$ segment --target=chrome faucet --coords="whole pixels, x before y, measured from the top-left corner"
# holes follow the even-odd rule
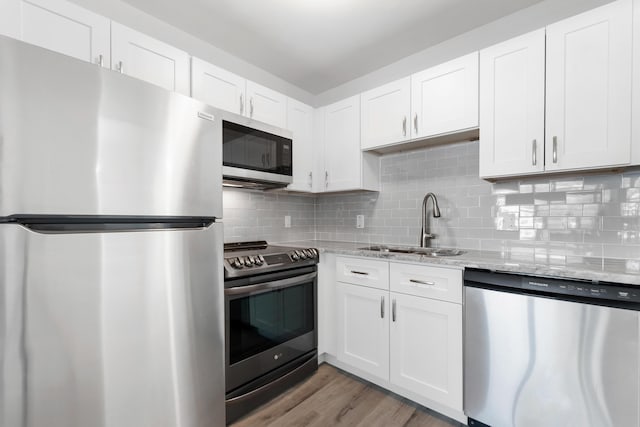
[[[431,197],[433,204],[433,217],[438,219],[441,215],[436,196],[430,192],[425,195],[422,204],[422,219],[420,239],[420,247],[430,247],[430,240],[437,236],[428,232],[429,227],[429,223],[427,213],[427,202]]]

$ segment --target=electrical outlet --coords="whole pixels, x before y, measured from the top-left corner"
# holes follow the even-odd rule
[[[519,215],[514,213],[506,213],[501,215],[496,218],[496,229],[503,231],[515,231],[519,230]]]
[[[363,227],[364,229],[364,215],[357,215],[356,218],[356,228],[362,229]]]
[[[291,216],[286,214],[284,224],[285,228],[290,228],[291,226]]]

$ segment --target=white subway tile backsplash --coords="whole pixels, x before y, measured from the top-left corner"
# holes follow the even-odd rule
[[[224,189],[225,241],[264,239],[275,242],[314,239],[390,244],[418,245],[422,199],[427,192],[434,192],[438,198],[442,217],[437,219],[430,217],[431,231],[438,236],[432,243],[436,246],[502,251],[516,262],[538,259],[560,264],[566,263],[595,262],[602,256],[631,259],[640,257],[640,171],[591,173],[584,175],[520,178],[491,183],[478,178],[478,141],[428,148],[414,151],[381,156],[381,192],[361,194],[331,194],[312,196]],[[365,215],[365,229],[355,229],[356,215]],[[292,228],[284,228],[284,215],[292,216]]]
[[[371,242],[393,244],[417,244],[420,221],[420,205],[423,195],[431,191],[437,195],[443,218],[431,221],[432,231],[439,237],[432,243],[437,246],[455,246],[461,248],[495,250],[513,254],[514,259],[544,258],[557,263],[568,262],[568,257],[602,257],[605,252],[610,256],[626,259],[624,248],[631,247],[630,255],[640,248],[640,171],[591,173],[584,176],[534,177],[491,183],[478,178],[478,142],[468,142],[381,157],[383,190],[378,195],[379,204],[367,214],[373,222],[377,218],[403,218],[399,226],[374,232],[364,228],[364,235],[369,235]],[[358,195],[337,196],[321,195],[316,198],[316,210],[318,218],[335,208],[340,200],[350,198],[357,201]],[[344,234],[351,230],[329,225],[322,237],[334,240],[345,240]],[[405,208],[410,200],[417,203],[417,209]]]

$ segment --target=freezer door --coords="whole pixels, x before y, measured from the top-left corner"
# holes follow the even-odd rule
[[[222,217],[222,133],[220,111],[195,100],[85,62],[0,36],[0,217],[16,214],[77,215],[176,216]]]
[[[639,334],[638,327],[638,312],[634,311],[469,287],[465,287],[465,354],[464,405],[466,415],[490,426],[511,427],[617,427],[638,425]]]
[[[224,360],[222,244],[222,224],[215,224],[206,229],[110,233],[62,234],[38,234],[16,225],[0,225],[0,427],[224,427]]]

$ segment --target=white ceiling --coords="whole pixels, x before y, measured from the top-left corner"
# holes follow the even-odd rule
[[[263,69],[313,94],[317,94],[455,36],[541,1],[537,0],[179,0],[123,0],[130,4]]]

